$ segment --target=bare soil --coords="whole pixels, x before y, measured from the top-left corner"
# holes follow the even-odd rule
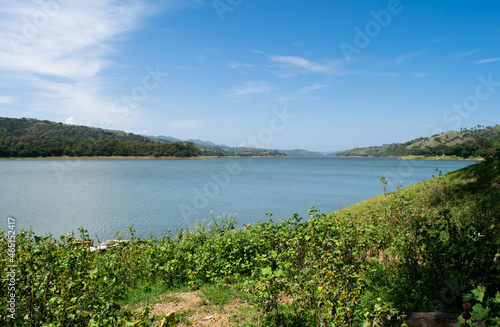
[[[201,298],[199,290],[194,292],[171,293],[163,300],[153,305],[150,314],[158,317],[167,316],[173,313],[179,313],[191,324],[180,323],[176,326],[181,327],[193,326],[210,327],[217,327],[236,326],[235,322],[241,321],[240,307],[250,307],[250,304],[237,300],[239,301],[222,306],[214,305],[208,301]],[[142,311],[143,307],[138,309]]]

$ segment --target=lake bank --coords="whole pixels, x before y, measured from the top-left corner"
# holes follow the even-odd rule
[[[31,158],[27,157],[19,158],[0,158],[0,161],[29,161],[48,160],[46,161],[55,160],[195,160],[214,159],[220,157],[214,156],[207,156],[185,157],[174,157],[168,156],[164,157],[146,156],[86,156],[76,157],[64,156],[62,157],[39,157]]]
[[[335,156],[338,158],[379,158],[407,160],[418,160],[439,161],[483,161],[484,159],[485,158],[477,157],[473,157],[465,158],[453,156],[422,156],[410,155],[408,156],[386,157],[364,156]]]
[[[435,156],[429,157],[425,156],[421,156],[409,155],[411,156],[408,156],[398,157],[403,160],[428,160],[437,161],[441,160],[456,161],[483,161],[484,159],[485,158],[477,157],[473,157],[465,158],[453,156]]]

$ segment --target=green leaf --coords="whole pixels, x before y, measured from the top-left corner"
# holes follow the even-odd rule
[[[272,269],[271,267],[264,267],[266,268],[261,268],[261,271],[263,275],[266,275],[271,273]]]
[[[471,314],[473,318],[477,320],[486,318],[489,314],[491,310],[488,308],[483,308],[483,306],[482,305],[478,303],[479,304],[474,305],[471,311]]]
[[[279,269],[280,270],[275,271],[275,273],[274,273],[276,277],[285,277],[285,272],[284,274],[283,270]]]
[[[478,286],[476,289],[472,290],[473,298],[480,302],[483,302],[484,296],[486,291],[486,287],[482,286]]]
[[[492,299],[493,304],[494,303],[500,304],[500,292],[497,292],[495,297],[496,298]]]

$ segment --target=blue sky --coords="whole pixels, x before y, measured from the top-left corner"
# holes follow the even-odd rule
[[[0,0],[0,116],[27,117],[122,130],[151,135],[165,135],[185,139],[196,138],[232,146],[249,145],[267,148],[327,151],[405,141],[451,129],[500,123],[500,3],[493,1],[381,1],[215,0],[115,1],[107,0],[65,1],[61,0],[19,1]]]

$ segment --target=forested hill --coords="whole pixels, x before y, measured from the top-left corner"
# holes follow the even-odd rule
[[[0,138],[13,137],[72,137],[91,138],[121,141],[133,141],[146,142],[151,141],[146,137],[135,134],[125,132],[84,126],[70,125],[43,120],[24,118],[21,119],[0,117]],[[172,143],[168,141],[163,141],[166,143]]]
[[[83,126],[68,125],[61,123],[24,118],[19,119],[0,117],[0,157],[49,157],[72,156],[158,156],[190,157],[202,155],[200,150],[190,142],[171,142],[163,140],[155,140],[135,134],[120,131],[108,130]]]
[[[357,148],[336,153],[337,156],[363,156],[386,157],[421,156],[429,157],[434,156],[453,156],[461,158],[478,157],[500,157],[500,125],[490,126],[479,126],[469,129],[463,128],[459,131],[450,131],[429,137],[422,137],[405,143],[393,144],[388,144],[381,146],[377,146],[362,148]]]

